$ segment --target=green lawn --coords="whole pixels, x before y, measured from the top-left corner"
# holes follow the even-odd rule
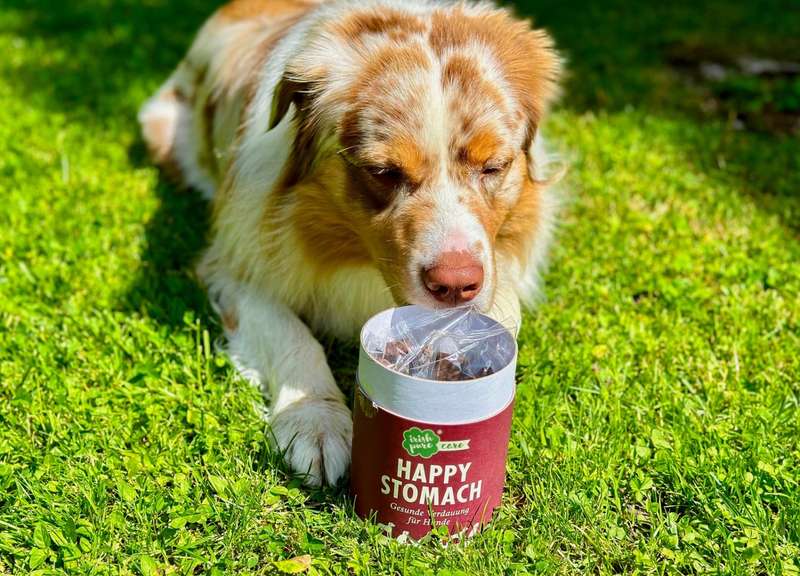
[[[728,116],[702,112],[701,96],[666,65],[675,49],[800,59],[800,13],[794,0],[731,3],[721,0],[659,2],[540,0],[523,9],[551,29],[569,56],[572,73],[548,133],[573,164],[566,186],[570,197],[546,282],[546,300],[527,318],[521,336],[518,395],[504,504],[492,528],[465,545],[399,545],[353,515],[345,490],[311,491],[298,487],[265,444],[266,427],[254,408],[261,399],[213,349],[221,329],[191,276],[192,259],[203,245],[208,213],[196,195],[178,193],[145,161],[134,111],[179,60],[197,26],[216,4],[211,0],[3,0],[0,10],[0,573],[272,574],[298,565],[279,562],[308,553],[314,560],[308,574],[751,574],[800,575],[800,143],[796,136],[735,131]],[[353,378],[354,345],[330,343],[332,362],[344,383]]]

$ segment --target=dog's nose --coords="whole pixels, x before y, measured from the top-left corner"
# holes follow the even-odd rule
[[[457,305],[471,301],[478,295],[482,288],[484,277],[484,270],[481,262],[467,251],[450,251],[440,255],[435,265],[422,271],[423,281],[428,291],[437,301],[453,305]]]

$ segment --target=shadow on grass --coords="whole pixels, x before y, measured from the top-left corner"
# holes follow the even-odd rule
[[[573,0],[518,0],[513,3],[519,13],[533,18],[536,24],[550,31],[568,63],[562,105],[579,113],[603,110],[612,113],[632,108],[692,126],[711,125],[707,131],[690,131],[695,137],[679,143],[685,148],[687,161],[716,179],[724,179],[763,211],[773,216],[795,237],[800,236],[800,140],[789,136],[735,130],[725,119],[703,111],[702,96],[690,89],[671,62],[675,50],[696,47],[733,57],[747,55],[800,62],[800,15],[793,0],[767,0],[757,3],[732,3],[726,0],[680,0],[644,5],[625,0],[606,0],[590,3]]]
[[[565,105],[577,111],[605,109],[613,111],[635,106],[657,114],[688,110],[676,88],[670,57],[676,47],[699,46],[724,54],[754,54],[762,57],[795,60],[800,59],[800,36],[796,33],[800,22],[795,0],[763,0],[757,3],[733,2],[726,0],[674,0],[667,2],[642,4],[627,0],[605,0],[590,3],[579,0],[517,0],[504,2],[552,33],[558,47],[567,60],[569,72],[565,94]]]
[[[38,58],[15,69],[14,86],[31,105],[67,115],[72,123],[84,125],[89,130],[108,131],[114,139],[126,134],[135,143],[129,148],[128,161],[135,168],[150,164],[140,139],[135,117],[138,106],[166,77],[183,55],[198,27],[220,2],[215,0],[85,0],[78,2],[23,0],[5,0],[2,10],[14,14],[6,28],[24,38]],[[187,311],[201,317],[206,324],[213,324],[204,293],[194,280],[192,272],[193,262],[204,245],[208,222],[208,206],[197,193],[180,191],[162,177],[154,189],[160,201],[157,211],[146,225],[141,268],[122,304],[125,309],[133,309],[168,325],[180,325]]]
[[[713,174],[717,172],[720,176],[733,181],[739,194],[749,198],[761,211],[771,215],[796,239],[800,241],[800,140],[787,136],[771,136],[763,134],[720,130],[718,140],[686,141],[686,159],[704,172]]]
[[[40,57],[34,62],[29,62],[15,70],[15,86],[36,105],[63,112],[88,124],[117,121],[121,117],[134,118],[138,98],[155,87],[171,70],[184,53],[198,27],[220,2],[213,0],[85,0],[70,2],[55,0],[3,0],[3,10],[13,15],[6,27],[10,32],[22,36]]]
[[[186,314],[191,313],[200,318],[204,325],[217,327],[212,337],[218,336],[219,329],[215,322],[205,293],[196,280],[194,274],[194,264],[206,243],[206,234],[209,227],[210,206],[197,192],[178,189],[161,175],[155,190],[160,200],[159,207],[146,225],[144,250],[141,259],[141,265],[123,304],[126,308],[135,310],[162,323],[173,326],[181,325]],[[136,164],[147,161],[143,143],[137,142],[128,153]]]

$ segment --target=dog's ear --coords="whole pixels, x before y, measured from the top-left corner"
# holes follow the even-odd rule
[[[268,129],[272,130],[281,122],[288,112],[292,103],[299,109],[307,91],[307,86],[302,82],[284,75],[276,87],[273,96],[271,106],[270,119]]]
[[[282,186],[289,187],[296,185],[312,173],[320,158],[322,151],[320,147],[323,131],[319,121],[310,112],[312,83],[298,80],[296,76],[290,76],[286,74],[276,87],[272,102],[269,126],[269,130],[274,129],[286,116],[293,103],[296,111],[293,120],[296,126],[296,131],[292,145],[292,152],[284,170]]]
[[[512,85],[517,86],[520,100],[526,116],[526,129],[524,145],[524,152],[529,153],[539,127],[550,106],[558,95],[561,72],[561,60],[555,50],[551,37],[543,30],[529,29],[521,39],[520,46],[523,56],[512,65]]]
[[[539,126],[551,104],[558,97],[562,63],[561,58],[555,49],[553,40],[549,34],[543,30],[533,28],[531,21],[512,19],[507,11],[501,11],[499,17],[500,22],[495,23],[500,34],[497,46],[506,77],[522,110],[526,127],[524,144],[524,151],[528,153],[535,138]]]
[[[519,22],[517,30],[518,34],[516,42],[517,49],[511,58],[506,59],[506,68],[510,83],[522,108],[525,130],[522,150],[526,155],[528,167],[528,176],[533,181],[537,180],[536,158],[533,157],[534,143],[539,127],[552,103],[558,96],[562,64],[561,59],[555,49],[552,38],[542,30],[532,29],[529,22]]]

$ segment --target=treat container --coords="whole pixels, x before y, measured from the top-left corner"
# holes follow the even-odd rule
[[[486,316],[474,314],[470,317],[477,335],[489,330],[498,341],[493,343],[502,350],[491,375],[460,381],[437,381],[406,375],[384,365],[369,353],[368,342],[389,333],[398,321],[412,327],[425,323],[424,330],[431,330],[432,312],[414,305],[383,311],[368,321],[362,331],[353,416],[354,424],[352,450],[351,487],[356,513],[363,517],[371,517],[390,528],[393,535],[419,539],[435,526],[446,525],[450,534],[471,535],[490,520],[494,509],[500,504],[505,478],[505,467],[515,391],[516,343],[514,335]]]

